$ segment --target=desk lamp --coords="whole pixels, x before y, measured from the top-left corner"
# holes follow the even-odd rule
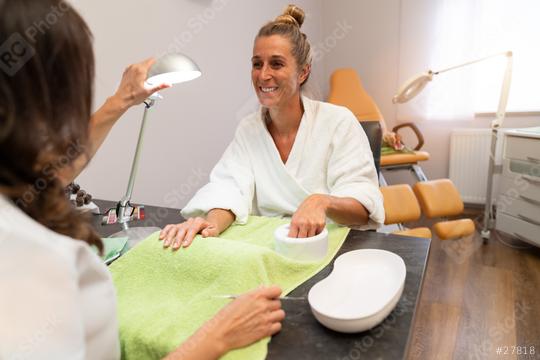
[[[156,227],[136,227],[130,228],[128,225],[132,218],[129,209],[133,212],[133,207],[130,203],[138,167],[148,112],[158,99],[162,99],[161,95],[155,93],[144,101],[145,108],[137,142],[136,149],[131,168],[127,189],[125,194],[117,204],[116,209],[117,222],[122,225],[123,230],[113,235],[113,237],[128,237],[130,247],[134,246],[138,241],[142,240],[160,229]],[[198,67],[189,57],[176,53],[168,54],[158,59],[150,68],[146,82],[147,86],[155,86],[163,83],[173,85],[178,83],[190,81],[200,76],[201,72]]]
[[[508,97],[510,88],[512,71],[512,57],[513,55],[511,51],[506,51],[481,58],[434,72],[430,70],[427,72],[416,76],[410,79],[401,86],[397,93],[393,98],[393,103],[404,103],[410,100],[423,90],[423,89],[433,78],[433,76],[448,71],[481,62],[494,57],[502,56],[506,56],[507,60],[496,117],[492,120],[491,125],[492,134],[491,139],[491,150],[488,170],[486,200],[484,211],[484,223],[481,235],[485,240],[489,238],[490,234],[490,230],[494,220],[492,204],[492,196],[493,176],[495,168],[495,154],[499,128],[503,123],[505,116]]]

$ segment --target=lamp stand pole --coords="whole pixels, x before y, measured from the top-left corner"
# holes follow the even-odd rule
[[[491,140],[491,147],[488,171],[486,197],[486,201],[484,211],[484,223],[481,235],[485,243],[490,236],[490,229],[493,227],[494,219],[492,200],[493,177],[495,172],[495,158],[497,146],[498,134],[498,130],[504,121],[512,76],[512,65],[513,55],[511,51],[504,53],[507,59],[507,62],[502,86],[497,113],[495,118],[491,124],[492,133]]]
[[[137,173],[142,146],[146,125],[147,116],[150,109],[155,103],[154,99],[150,98],[144,101],[145,108],[137,142],[136,149],[131,168],[130,175],[126,192],[122,199],[117,203],[116,210],[118,222],[122,225],[123,230],[112,235],[112,237],[128,237],[128,244],[129,248],[133,247],[140,241],[144,239],[153,233],[162,229],[155,227],[136,227],[130,228],[128,224],[129,224],[131,214],[126,215],[127,209],[132,208],[130,202]]]

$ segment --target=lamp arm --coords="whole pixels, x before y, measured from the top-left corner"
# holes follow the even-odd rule
[[[454,69],[463,67],[477,63],[491,58],[496,57],[503,55],[504,55],[510,58],[512,57],[512,52],[510,51],[506,51],[504,52],[500,52],[474,60],[470,61],[441,70],[433,72],[433,74],[438,74],[449,71]]]
[[[117,213],[118,223],[121,223],[124,229],[128,228],[127,224],[129,220],[125,215],[126,208],[128,207],[130,202],[137,173],[140,155],[142,147],[146,124],[147,115],[149,110],[154,104],[155,100],[151,99],[147,99],[144,103],[145,107],[144,113],[139,133],[136,149],[131,168],[130,175],[126,192],[124,196],[117,205]]]

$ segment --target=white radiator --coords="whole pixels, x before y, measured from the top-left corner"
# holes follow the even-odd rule
[[[450,142],[449,176],[459,191],[464,202],[471,204],[485,204],[487,187],[487,177],[491,143],[491,129],[459,129],[452,131]],[[503,132],[499,131],[499,138],[497,142],[496,160],[496,164],[500,166],[502,144],[504,139]],[[494,177],[493,190],[493,199],[495,202],[498,186],[498,175]]]

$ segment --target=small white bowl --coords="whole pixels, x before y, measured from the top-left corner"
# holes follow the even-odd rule
[[[348,252],[335,259],[333,271],[330,275],[313,286],[308,295],[308,300],[315,318],[323,325],[333,330],[348,333],[361,332],[372,328],[379,324],[387,317],[397,304],[403,291],[406,274],[405,263],[401,257],[389,251],[373,249],[365,249]]]
[[[304,238],[293,238],[287,236],[290,228],[290,224],[284,224],[276,229],[274,233],[275,243],[275,250],[282,255],[289,258],[300,261],[319,261],[324,259],[328,251],[328,231],[325,227],[322,232],[312,237]]]

